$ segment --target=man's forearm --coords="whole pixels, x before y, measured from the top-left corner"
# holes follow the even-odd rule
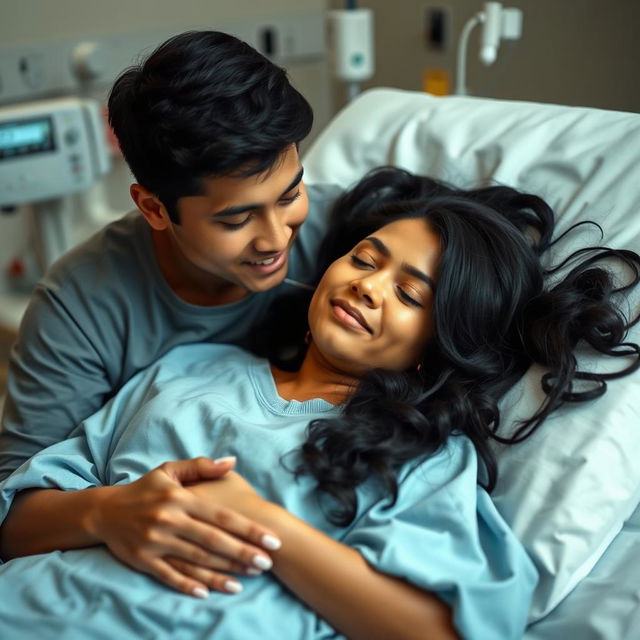
[[[100,501],[118,488],[115,487],[100,487],[74,491],[64,491],[53,489],[38,489],[25,491],[17,496],[8,515],[0,528],[0,555],[5,561],[12,558],[58,550],[64,550],[94,546],[101,542],[90,528],[91,517]]]

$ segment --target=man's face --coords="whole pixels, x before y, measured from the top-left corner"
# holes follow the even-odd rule
[[[281,283],[287,274],[288,254],[300,226],[305,220],[308,210],[308,198],[302,179],[302,170],[296,146],[292,144],[269,172],[247,177],[232,177],[226,176],[203,179],[204,195],[182,197],[178,201],[179,224],[170,224],[166,229],[173,251],[183,256],[193,280],[204,283],[211,289],[230,284],[255,292],[267,290]]]

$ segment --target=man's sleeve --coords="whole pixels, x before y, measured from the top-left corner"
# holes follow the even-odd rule
[[[108,379],[107,368],[96,348],[94,336],[105,330],[82,308],[81,300],[76,296],[64,300],[57,289],[38,284],[22,322],[18,339],[10,358],[7,392],[0,433],[0,479],[3,479],[34,454],[44,448],[65,439],[81,421],[102,406],[109,396],[114,384]]]
[[[117,446],[121,435],[144,402],[153,393],[149,390],[157,376],[158,366],[135,376],[103,407],[80,424],[69,438],[38,451],[0,483],[0,524],[5,520],[16,494],[27,489],[40,488],[50,488],[71,491],[112,484],[108,475],[108,467],[113,448]]]
[[[85,489],[103,485],[100,475],[100,471],[91,458],[91,454],[83,434],[56,444],[39,452],[27,462],[19,467],[16,471],[0,483],[0,524],[4,521],[10,509],[16,494],[23,490],[35,488],[52,488],[68,491]]]

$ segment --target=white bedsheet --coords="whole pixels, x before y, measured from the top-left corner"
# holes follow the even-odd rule
[[[544,618],[530,627],[524,636],[525,640],[635,640],[640,639],[640,505],[635,511],[590,573],[560,605]]]

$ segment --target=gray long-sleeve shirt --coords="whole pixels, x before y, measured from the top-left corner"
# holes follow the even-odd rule
[[[100,408],[128,379],[177,345],[196,342],[222,342],[243,345],[250,330],[258,322],[275,297],[292,289],[293,282],[307,282],[313,275],[318,247],[326,231],[329,210],[340,190],[332,185],[308,186],[310,205],[309,214],[299,233],[291,252],[287,281],[267,292],[251,294],[235,303],[211,307],[199,306],[182,301],[168,286],[156,261],[148,225],[138,212],[133,212],[112,223],[60,259],[37,285],[21,325],[18,340],[11,354],[7,394],[0,433],[0,480],[42,448],[65,439],[77,424]]]

